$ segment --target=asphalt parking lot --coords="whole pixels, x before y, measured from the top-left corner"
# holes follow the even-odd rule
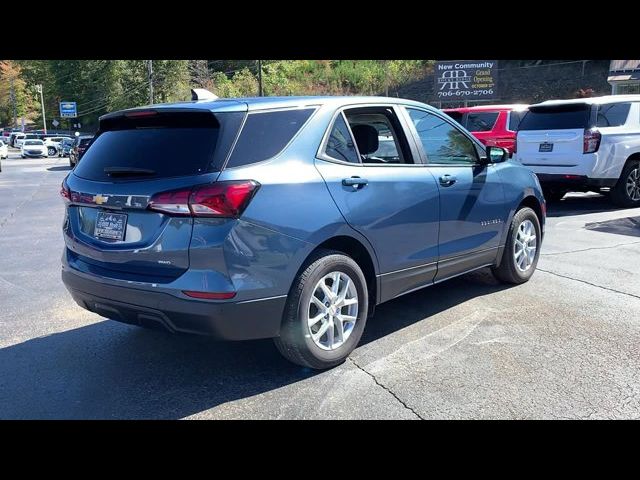
[[[485,269],[382,305],[368,324],[361,344],[346,363],[332,370],[319,373],[291,365],[279,356],[270,340],[235,343],[216,342],[204,337],[176,336],[108,321],[75,305],[60,280],[62,203],[57,191],[68,170],[68,158],[22,159],[13,150],[9,160],[2,160],[0,183],[0,419],[30,418],[271,419],[285,418],[326,419],[539,418],[640,418],[640,209],[624,210],[613,208],[602,195],[572,194],[551,207],[538,270],[529,283],[511,288],[498,284]]]

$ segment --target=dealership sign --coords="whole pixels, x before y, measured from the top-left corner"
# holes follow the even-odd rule
[[[63,118],[73,118],[77,117],[77,107],[76,102],[60,102],[60,116]]]
[[[442,101],[479,100],[493,99],[498,98],[497,85],[497,60],[481,60],[467,61],[459,60],[457,61],[445,61],[437,62],[435,66],[436,90],[436,99]]]

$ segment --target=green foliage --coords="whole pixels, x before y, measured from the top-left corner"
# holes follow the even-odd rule
[[[149,104],[148,73],[148,60],[30,60],[12,62],[0,62],[11,66],[3,76],[12,75],[18,82],[18,116],[24,116],[42,126],[40,99],[35,90],[35,84],[43,84],[48,127],[55,118],[59,120],[59,101],[77,101],[79,116],[83,131],[96,129],[99,116],[111,111]],[[262,65],[264,95],[383,94],[388,90],[391,95],[397,86],[422,77],[431,71],[433,61],[417,60],[263,60]],[[191,87],[207,88],[222,97],[258,96],[257,60],[153,60],[154,103],[160,103],[189,100]],[[7,83],[0,72],[0,120],[4,126],[11,121],[12,105],[7,95]],[[62,127],[68,126],[72,122],[63,118]]]

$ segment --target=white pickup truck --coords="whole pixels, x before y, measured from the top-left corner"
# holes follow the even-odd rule
[[[521,121],[517,135],[515,158],[537,174],[548,200],[558,201],[569,191],[599,191],[609,189],[611,200],[616,204],[627,207],[640,206],[640,95],[616,95],[599,97],[548,101],[530,106],[528,112]]]

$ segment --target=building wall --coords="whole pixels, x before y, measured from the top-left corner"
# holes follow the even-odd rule
[[[551,99],[575,98],[579,96],[579,90],[587,91],[591,89],[591,96],[598,96],[611,94],[611,85],[607,82],[610,60],[590,60],[583,64],[582,62],[553,65],[561,60],[526,68],[519,67],[517,61],[499,61],[498,87],[500,98],[490,103],[535,103]],[[412,99],[439,106],[439,102],[435,96],[435,81],[433,75],[429,75],[419,81],[403,85],[389,93],[395,96]],[[461,106],[462,102],[443,102],[442,107],[452,107]],[[470,101],[469,105],[475,104]]]

